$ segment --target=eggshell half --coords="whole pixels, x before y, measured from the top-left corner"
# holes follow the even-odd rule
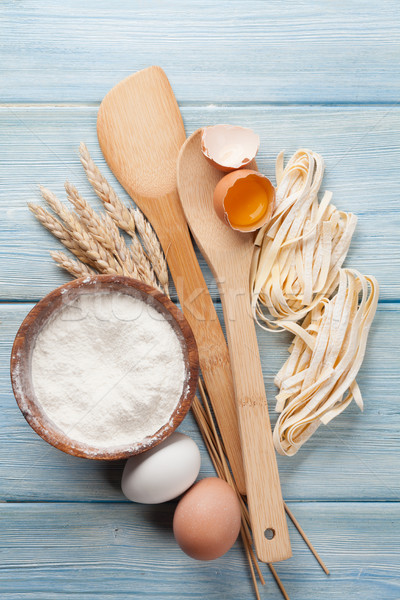
[[[226,482],[218,478],[206,478],[194,485],[184,496],[177,505],[173,521],[173,531],[177,542],[183,551],[191,557],[198,560],[214,560],[227,552],[235,542],[239,534],[241,523],[241,513],[239,501],[235,492]]]
[[[231,172],[224,176],[218,183],[215,188],[213,198],[214,208],[219,218],[226,224],[237,230],[244,232],[251,232],[256,230],[263,226],[271,219],[275,205],[275,188],[269,179],[258,171],[248,169],[244,169]],[[268,209],[264,216],[256,223],[250,226],[243,226],[241,227],[232,225],[229,219],[229,215],[226,210],[225,203],[225,199],[231,188],[233,188],[238,181],[250,177],[256,177],[260,184],[264,187],[268,200]]]
[[[214,125],[203,129],[201,140],[201,148],[204,155],[210,164],[221,171],[228,172],[243,168],[251,162],[255,157],[258,151],[260,143],[260,137],[251,129],[243,127],[224,124]]]
[[[178,432],[174,432],[162,443],[148,451],[141,454],[130,457],[127,461],[123,472],[121,486],[124,494],[130,501],[148,504],[156,504],[168,501],[182,494],[193,484],[199,473],[201,460],[199,448],[193,440],[187,436]]]

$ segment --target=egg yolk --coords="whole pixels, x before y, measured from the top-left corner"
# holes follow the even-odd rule
[[[264,188],[254,178],[249,177],[237,180],[233,187],[229,189],[224,201],[224,205],[225,211],[232,226],[250,226],[258,222],[265,214],[268,208],[268,197]]]

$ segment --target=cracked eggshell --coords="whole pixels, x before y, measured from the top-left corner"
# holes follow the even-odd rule
[[[223,124],[203,128],[201,143],[201,147],[203,154],[211,165],[224,172],[229,172],[246,167],[255,157],[258,151],[260,143],[260,137],[251,129],[243,127]]]
[[[215,188],[213,197],[214,209],[220,219],[227,225],[238,231],[245,232],[253,232],[265,225],[271,218],[275,207],[275,188],[269,179],[258,171],[247,169],[233,171],[224,176],[218,183]],[[257,178],[257,182],[265,189],[267,210],[259,221],[250,225],[237,226],[232,224],[229,219],[229,211],[227,211],[225,204],[225,200],[229,194],[229,192],[239,181],[248,179],[249,178]]]

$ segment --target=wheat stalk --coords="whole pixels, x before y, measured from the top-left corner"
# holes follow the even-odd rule
[[[71,236],[85,253],[88,258],[92,261],[95,267],[100,273],[107,274],[118,274],[123,275],[124,273],[123,268],[112,254],[108,251],[84,229],[80,231],[76,230],[71,231]]]
[[[88,235],[91,223],[89,216],[85,214],[86,218],[71,211],[61,202],[55,194],[43,186],[39,186],[42,196],[58,217],[63,220],[63,226],[69,235],[67,237],[71,240],[72,246],[66,244],[51,228],[47,227],[71,251],[72,251],[81,262],[89,264],[93,267],[99,268],[100,272],[105,272],[105,265],[99,262],[99,258],[104,261],[104,253],[97,251],[97,259],[93,260],[88,256],[86,248],[89,242]],[[88,204],[84,207],[77,201],[76,204],[70,199],[73,205],[83,210],[85,208],[88,213],[91,208]],[[46,215],[51,224],[54,218],[51,214],[45,211]],[[91,216],[94,221],[97,215],[93,210]],[[68,188],[72,196],[73,190],[77,195],[77,191]],[[86,239],[86,244],[82,247],[82,240]],[[92,251],[96,250],[93,246]],[[73,195],[76,200],[75,193]],[[41,209],[42,213],[45,210]]]
[[[137,267],[138,272],[142,280],[150,285],[159,289],[162,291],[158,283],[153,269],[151,264],[149,260],[144,253],[143,248],[140,243],[136,235],[132,238],[132,242],[130,246],[130,250],[132,254],[133,259]]]
[[[88,179],[96,193],[102,202],[107,211],[119,227],[133,237],[136,229],[134,216],[128,208],[120,199],[117,194],[100,171],[93,161],[85,144],[82,142],[80,145],[80,159]]]
[[[88,259],[102,273],[112,273],[123,274],[123,269],[114,256],[110,248],[111,244],[107,230],[103,232],[98,228],[99,223],[98,216],[86,201],[82,198],[74,187],[67,182],[66,185],[66,190],[70,200],[78,212],[80,218],[65,207],[54,194],[45,188],[41,187],[41,193],[44,198],[58,216],[63,219],[65,224],[64,228],[69,234],[75,244],[81,251],[81,255]],[[39,207],[40,212],[47,212]],[[57,236],[65,244],[63,239]],[[51,214],[47,213],[47,217]]]
[[[67,181],[65,187],[68,198],[76,209],[81,221],[93,238],[107,251],[113,254],[121,266],[124,275],[131,277],[137,277],[137,270],[134,264],[128,248],[117,227],[112,219],[106,214],[99,215],[79,193],[77,189],[72,184]]]
[[[43,186],[39,186],[39,189],[43,198],[57,216],[63,221],[66,228],[70,230],[82,227],[77,215],[68,209],[58,198],[55,194]]]
[[[82,227],[78,221],[75,229],[69,229],[48,211],[42,207],[32,203],[28,203],[29,208],[38,220],[57,238],[62,242],[64,246],[68,249],[82,262],[94,267],[101,273],[116,274],[122,274],[122,268],[112,255],[105,250],[98,242],[91,237],[87,230]]]
[[[72,259],[66,255],[62,252],[55,251],[51,251],[50,254],[53,259],[58,265],[60,267],[68,271],[72,275],[77,278],[96,275],[95,271],[80,261]]]
[[[65,247],[69,250],[83,263],[92,264],[92,262],[81,248],[72,235],[71,231],[53,215],[41,206],[33,203],[28,203],[28,206],[31,211],[43,226],[62,242]]]
[[[99,243],[108,251],[113,252],[114,250],[114,246],[108,230],[104,229],[99,216],[84,198],[79,193],[75,186],[67,181],[65,183],[65,188],[69,201],[71,202],[79,216],[80,222],[94,238]]]
[[[42,224],[56,237],[82,262],[96,268],[100,273],[107,274],[124,274],[123,268],[113,256],[99,241],[92,237],[85,224],[90,224],[90,219],[80,219],[78,215],[68,210],[52,192],[41,185],[40,190],[42,195],[45,200],[53,210],[64,222],[63,224],[45,209],[32,203],[28,204],[31,210]],[[97,217],[96,213],[93,211],[93,218]],[[87,207],[91,207],[86,203]]]
[[[111,238],[115,254],[126,272],[127,276],[140,279],[137,267],[134,261],[131,253],[124,239],[120,233],[118,228],[108,213],[104,213],[100,216],[100,220],[104,229],[108,231]]]
[[[145,225],[147,222],[141,212],[137,208],[134,213],[124,204],[93,161],[85,144],[80,143],[80,158],[88,179],[97,195],[101,200],[106,210],[115,222],[118,227],[130,235],[132,239],[130,250],[140,276],[143,280],[148,280],[149,284],[165,291],[168,287],[168,272],[158,240],[153,230]],[[138,215],[143,233],[139,232],[148,254],[146,255],[136,233],[136,224],[135,219]],[[160,280],[161,288],[158,284],[154,272]],[[161,265],[163,260],[165,264]],[[150,229],[153,235],[150,234]]]
[[[100,273],[117,274],[122,274],[122,268],[116,260],[100,246],[100,244],[91,238],[87,231],[82,228],[70,230],[48,211],[42,207],[32,203],[28,203],[29,208],[38,220],[57,238],[62,242],[64,246],[68,249],[82,262],[94,266]]]
[[[169,285],[167,264],[161,246],[155,233],[152,227],[140,210],[136,209],[134,212],[136,225],[147,254],[164,292],[164,293],[168,293]]]
[[[56,237],[83,263],[87,264],[103,274],[120,274],[140,279],[148,284],[161,290],[167,291],[166,276],[162,266],[162,252],[155,234],[151,235],[151,228],[142,215],[139,215],[141,227],[148,250],[155,262],[155,269],[147,256],[136,234],[134,214],[122,202],[94,164],[85,146],[81,147],[82,163],[96,192],[102,200],[106,210],[106,214],[98,215],[72,184],[66,182],[65,187],[68,197],[77,212],[71,211],[49,190],[42,186],[39,187],[43,198],[62,222],[45,209],[31,203],[30,208],[41,223]],[[78,272],[79,268],[56,254],[56,262],[70,272]],[[133,238],[129,249],[118,228],[125,230]],[[155,274],[156,269],[161,275],[162,280],[160,287]],[[151,246],[153,241],[155,247],[153,251]]]

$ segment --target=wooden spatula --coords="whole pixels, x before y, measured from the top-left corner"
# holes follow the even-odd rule
[[[264,384],[254,323],[250,310],[249,277],[253,246],[253,236],[235,231],[220,221],[213,208],[213,192],[217,183],[224,174],[208,164],[201,151],[201,130],[197,130],[184,144],[178,157],[178,190],[188,224],[201,251],[216,278],[222,300],[237,402],[249,508],[256,550],[260,561],[271,562],[287,559],[292,556],[269,418]]]
[[[180,111],[168,80],[163,70],[158,67],[150,67],[131,76],[121,82],[106,95],[98,111],[97,128],[99,143],[108,164],[119,181],[152,224],[164,250],[177,291],[182,309],[191,326],[197,342],[202,372],[236,482],[240,491],[245,493],[245,483],[229,354],[223,333],[194,251],[183,210],[176,189],[176,164],[179,151],[186,137]]]

